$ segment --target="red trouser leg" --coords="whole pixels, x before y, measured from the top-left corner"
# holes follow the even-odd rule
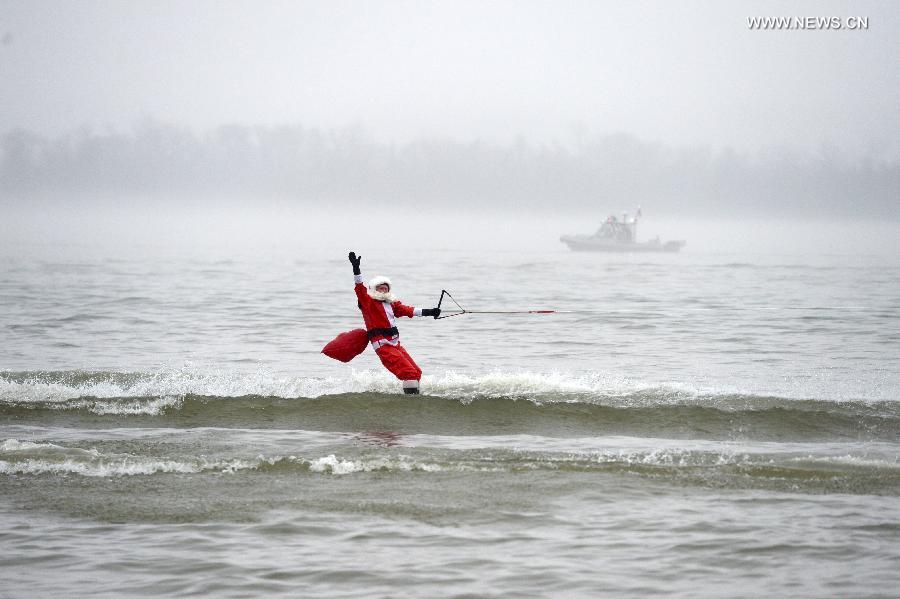
[[[422,372],[415,362],[402,346],[383,345],[379,348],[376,351],[383,365],[400,380],[420,380]]]

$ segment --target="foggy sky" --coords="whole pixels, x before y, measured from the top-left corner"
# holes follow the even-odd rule
[[[147,116],[204,130],[228,123],[336,128],[359,125],[376,140],[402,142],[420,138],[485,139],[506,143],[515,138],[576,144],[583,136],[624,132],[649,142],[754,151],[769,147],[790,147],[806,152],[838,151],[852,158],[900,159],[900,74],[897,66],[900,4],[892,2],[741,2],[447,1],[130,2],[0,0],[0,132],[19,127],[52,136],[85,126],[102,131],[123,131]],[[751,31],[746,22],[750,16],[859,16],[869,18],[868,31]]]

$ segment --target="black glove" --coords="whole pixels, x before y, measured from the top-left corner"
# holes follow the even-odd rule
[[[361,256],[357,257],[355,253],[351,251],[348,256],[349,259],[353,267],[353,271],[354,275],[361,275],[360,265],[361,261]]]
[[[433,316],[436,320],[440,316],[441,310],[440,308],[435,308],[431,309],[422,309],[422,316]]]

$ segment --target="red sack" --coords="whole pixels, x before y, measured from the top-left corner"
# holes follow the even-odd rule
[[[356,329],[342,333],[329,343],[322,349],[322,353],[334,359],[344,362],[348,362],[358,355],[363,352],[368,344],[368,336],[366,330],[362,329]]]

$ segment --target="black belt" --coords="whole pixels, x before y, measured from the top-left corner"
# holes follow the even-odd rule
[[[367,335],[369,340],[373,339],[376,336],[381,336],[390,337],[395,336],[400,334],[396,326],[389,328],[375,328],[367,330]]]

